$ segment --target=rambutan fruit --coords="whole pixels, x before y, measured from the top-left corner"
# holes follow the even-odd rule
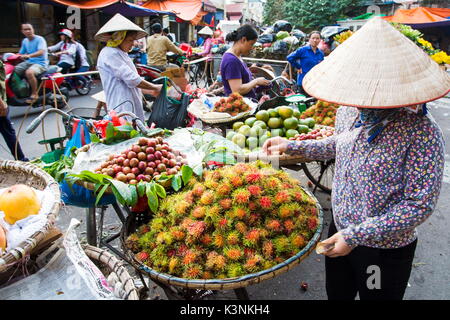
[[[247,232],[247,227],[245,223],[241,221],[240,221],[236,223],[235,228],[239,233],[244,234]]]
[[[206,223],[203,221],[196,221],[191,224],[186,228],[189,235],[190,235],[196,238],[199,238],[202,234],[206,228]]]
[[[262,259],[259,255],[255,255],[250,257],[246,260],[246,261],[244,265],[244,269],[248,270],[247,271],[252,273],[258,271],[260,267],[261,266],[259,266],[262,260]]]
[[[290,241],[293,247],[297,249],[303,248],[306,244],[305,238],[300,234],[296,233],[293,233],[289,238]]]
[[[206,216],[211,218],[214,223],[217,223],[221,216],[220,214],[221,210],[221,207],[218,205],[216,204],[212,206],[206,208]]]
[[[225,196],[229,195],[232,190],[231,185],[228,183],[221,183],[217,186],[216,193],[221,196]]]
[[[223,231],[224,230],[228,229],[229,225],[229,220],[225,219],[227,218],[222,218],[220,219],[219,219],[217,224],[217,228]]]
[[[238,247],[225,247],[223,251],[224,255],[229,259],[235,261],[240,260],[243,256],[243,250]]]
[[[250,248],[246,247],[245,249],[244,247],[244,256],[247,258],[254,255],[256,251],[255,249]]]
[[[242,204],[244,205],[248,203],[251,195],[250,192],[245,189],[241,188],[238,188],[240,189],[235,190],[232,195],[233,199],[233,202],[237,204]]]
[[[174,274],[177,270],[178,269],[179,269],[181,264],[179,259],[175,257],[172,257],[169,261],[169,272],[170,274]]]
[[[267,220],[265,225],[267,229],[273,232],[278,232],[282,231],[282,225],[280,221],[276,219],[271,219]]]
[[[193,204],[194,200],[194,193],[191,191],[187,191],[189,192],[186,192],[184,197],[184,201],[188,203],[189,206]]]
[[[211,236],[209,234],[205,234],[200,238],[200,242],[204,245],[207,246],[211,245],[213,240]]]
[[[138,229],[137,234],[141,236],[142,235],[146,234],[146,233],[151,231],[151,229],[149,225],[146,224],[141,226]]]
[[[287,204],[281,205],[278,211],[278,216],[283,219],[286,219],[290,217],[294,216],[295,211],[296,207],[294,203],[290,203],[292,204]]]
[[[261,197],[261,200],[260,198],[259,203],[261,208],[267,210],[271,208],[272,206],[272,199],[271,201],[270,197],[264,196],[266,197]]]
[[[206,213],[206,207],[202,206],[197,206],[192,212],[192,216],[198,219],[201,219],[205,217]]]
[[[261,218],[260,214],[256,213],[252,213],[248,216],[247,221],[250,226],[254,226],[258,224],[260,222]]]
[[[234,188],[237,188],[242,186],[243,184],[243,179],[239,176],[234,176],[230,178],[230,182]]]
[[[147,252],[143,251],[140,252],[135,255],[135,257],[136,259],[142,262],[146,262],[148,260],[149,256],[149,254]]]
[[[274,198],[274,202],[278,204],[285,204],[291,201],[290,198],[289,192],[285,190],[282,190],[277,193]]]
[[[309,215],[314,216],[312,217],[317,217],[318,215],[318,211],[316,207],[315,206],[313,207],[309,207],[308,210]]]
[[[225,243],[225,239],[223,235],[217,231],[213,233],[213,245],[217,248],[223,248]]]
[[[213,273],[212,273],[208,271],[204,271],[201,278],[206,280],[209,279],[213,279],[214,277]]]
[[[171,236],[177,241],[180,241],[184,239],[186,235],[183,231],[178,228],[174,227],[176,228],[172,228],[172,230],[170,232]]]
[[[230,278],[239,277],[243,275],[246,273],[242,265],[238,263],[233,263],[235,264],[230,264],[227,268],[227,276]]]
[[[255,202],[249,202],[248,205],[248,209],[251,211],[256,211],[258,208],[258,204]]]
[[[209,205],[213,203],[214,201],[214,195],[212,191],[205,191],[202,195],[200,199],[200,203],[204,205]]]
[[[177,251],[176,255],[182,257],[184,256],[189,249],[183,242],[177,249]]]
[[[257,229],[251,229],[251,230],[247,232],[244,236],[243,244],[246,246],[250,247],[254,247],[257,246],[258,242],[260,239],[261,235],[259,230]]]
[[[309,230],[314,231],[316,230],[318,223],[318,219],[315,217],[309,217],[308,220],[307,224],[309,229]]]
[[[232,199],[228,198],[224,198],[226,199],[223,199],[219,201],[219,205],[220,205],[222,209],[227,210],[231,208],[232,206]]]
[[[264,180],[263,185],[265,189],[274,190],[279,190],[281,187],[281,182],[276,177],[272,176],[273,177],[268,177],[268,178]]]
[[[287,233],[288,234],[292,233],[292,232],[295,228],[295,223],[290,219],[283,221],[284,230],[285,229]]]
[[[237,245],[240,241],[240,234],[234,230],[227,235],[227,244],[232,245]]]
[[[265,258],[269,259],[273,256],[274,252],[274,247],[272,241],[265,241],[262,246],[262,251]]]
[[[248,216],[249,214],[249,210],[242,206],[237,206],[232,209],[233,214],[231,215],[237,219],[242,220]]]
[[[291,249],[291,245],[289,239],[285,236],[279,236],[273,240],[275,251],[279,254],[285,253],[290,251]]]
[[[255,185],[251,185],[247,187],[247,189],[250,193],[253,196],[257,197],[261,194],[262,190],[259,186]]]
[[[262,176],[259,172],[255,172],[253,173],[248,173],[245,177],[247,183],[250,184],[258,183],[262,178]]]
[[[185,268],[183,274],[183,278],[190,279],[197,279],[201,278],[202,274],[203,274],[203,270],[201,266],[197,264],[193,265],[191,265],[185,266]]]
[[[181,215],[182,215],[186,214],[187,210],[190,206],[190,204],[186,201],[182,200],[174,204],[174,208],[177,213]]]
[[[188,250],[185,254],[183,258],[183,264],[188,265],[186,264],[191,264],[195,262],[196,262],[197,258],[199,257],[198,253],[193,250]]]
[[[195,184],[192,190],[193,195],[196,197],[201,197],[204,191],[205,191],[205,187],[200,183],[196,183],[198,184]]]

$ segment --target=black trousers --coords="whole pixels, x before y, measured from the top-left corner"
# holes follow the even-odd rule
[[[16,158],[15,151],[15,147],[17,139],[16,137],[16,133],[8,116],[4,116],[6,117],[0,117],[0,132],[12,154],[16,160],[24,161],[28,161],[28,160],[23,153],[19,143],[17,149],[17,156]]]
[[[326,257],[325,261],[326,271],[326,287],[327,295],[329,300],[354,300],[358,292],[361,300],[402,300],[407,286],[411,271],[417,240],[416,240],[405,247],[393,249],[381,249],[359,246],[352,250],[350,254],[344,257],[330,258]],[[337,230],[333,220],[329,229],[329,237],[335,234]]]

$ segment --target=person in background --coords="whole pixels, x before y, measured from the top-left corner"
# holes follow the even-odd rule
[[[31,93],[30,98],[26,100],[26,102],[32,104],[38,99],[37,88],[37,81],[36,76],[45,72],[48,66],[48,53],[46,40],[41,36],[35,34],[33,26],[28,23],[23,23],[21,26],[21,31],[25,37],[22,42],[19,53],[25,61],[17,65],[15,68],[15,73],[21,77],[26,76],[31,88]]]
[[[151,28],[154,34],[148,38],[147,46],[148,60],[148,65],[156,68],[164,72],[168,67],[172,67],[177,68],[177,65],[169,64],[167,60],[167,52],[173,52],[180,55],[184,55],[184,52],[170,41],[167,37],[162,34],[162,26],[158,23],[154,23]]]
[[[270,85],[270,81],[262,77],[254,79],[252,74],[247,65],[242,59],[242,56],[248,55],[252,49],[257,39],[258,35],[257,31],[250,25],[244,25],[231,33],[227,34],[226,41],[233,42],[233,46],[224,53],[221,63],[220,69],[224,86],[224,90],[225,96],[229,96],[232,93],[236,92],[246,97],[253,99],[257,99],[256,89],[260,86],[266,86]]]
[[[84,46],[79,42],[75,41],[76,40],[72,38],[72,42],[76,45],[76,50],[75,61],[76,73],[80,73],[89,71],[90,67],[87,56],[86,50]],[[76,76],[75,78],[80,80],[84,82],[88,81],[86,77],[84,76]]]
[[[213,31],[207,26],[206,26],[197,33],[202,36],[204,38],[203,47],[203,51],[197,54],[198,56],[202,57],[206,57],[208,58],[206,62],[206,64],[202,64],[202,65],[206,65],[205,70],[208,82],[208,83],[212,83],[212,59],[213,55],[211,51],[212,47],[212,39]]]
[[[147,40],[144,36],[144,38],[139,39],[135,42],[139,48],[140,56],[140,63],[144,65],[147,65],[148,61],[147,48]]]
[[[315,66],[324,60],[324,54],[318,47],[321,40],[321,35],[319,31],[312,31],[309,35],[308,44],[298,49],[294,52],[288,55],[287,59],[292,66],[298,69],[297,84],[304,94],[307,93],[303,90],[302,83],[303,79],[306,74]]]
[[[7,100],[5,84],[5,69],[3,63],[0,58],[0,132],[4,139],[11,153],[16,160],[23,161],[29,161],[25,156],[22,150],[20,145],[17,140],[16,133],[13,127],[8,115],[9,111],[7,103]],[[17,155],[16,152],[16,143],[17,145]]]
[[[62,68],[62,74],[69,73],[70,69],[75,66],[75,58],[77,49],[77,45],[73,42],[72,43],[73,33],[68,29],[63,29],[58,33],[61,41],[56,44],[56,45],[48,47],[48,52],[55,52],[54,55],[59,57],[59,61],[57,65]]]
[[[175,42],[175,40],[172,35],[171,35],[169,30],[168,28],[164,28],[163,31],[163,35],[167,37],[171,42]]]
[[[142,89],[146,90],[148,94],[155,96],[159,95],[162,85],[155,85],[142,79],[139,75],[133,62],[128,55],[128,53],[132,47],[135,40],[146,36],[148,34],[138,26],[119,14],[115,14],[95,35],[95,39],[99,41],[107,42],[107,45],[101,51],[98,57],[97,67],[99,71],[109,111],[114,110],[118,113],[126,111],[134,113],[140,120],[145,121],[142,100]]]

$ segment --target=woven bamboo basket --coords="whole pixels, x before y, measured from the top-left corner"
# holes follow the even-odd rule
[[[86,254],[99,268],[106,277],[113,272],[117,275],[121,284],[122,284],[126,294],[125,300],[139,300],[139,296],[138,291],[134,283],[133,279],[128,272],[123,261],[120,261],[114,256],[108,252],[97,247],[87,245],[83,247]]]
[[[48,186],[51,190],[54,198],[52,207],[47,217],[47,222],[43,228],[24,241],[19,246],[0,256],[0,273],[4,272],[11,268],[34,249],[45,237],[47,233],[54,225],[57,215],[59,214],[61,198],[59,185],[51,176],[39,168],[32,164],[18,161],[4,160],[0,160],[0,187],[5,188],[17,184],[24,184],[42,191]]]
[[[158,282],[187,289],[214,290],[231,290],[241,288],[260,283],[265,280],[271,279],[292,269],[307,257],[315,248],[320,239],[323,228],[323,211],[317,199],[308,191],[304,190],[307,194],[315,200],[318,211],[319,224],[315,233],[306,246],[294,256],[279,264],[269,269],[239,277],[222,279],[196,280],[181,278],[167,274],[158,272],[147,266],[135,258],[133,253],[125,245],[125,240],[138,226],[134,216],[129,216],[121,231],[121,238],[122,246],[126,256],[132,263],[134,267],[154,280]]]

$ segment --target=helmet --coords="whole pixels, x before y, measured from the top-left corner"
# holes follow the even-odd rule
[[[73,36],[72,30],[71,32],[69,29],[63,29],[57,34],[62,35],[64,35],[70,38],[74,37]]]

